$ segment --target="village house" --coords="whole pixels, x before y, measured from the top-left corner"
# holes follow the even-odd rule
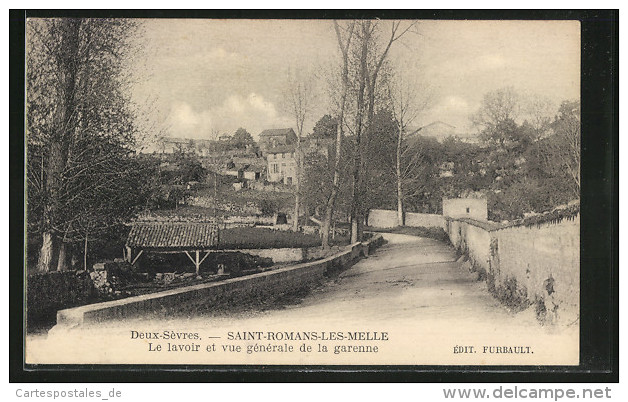
[[[267,163],[267,180],[270,182],[280,182],[287,185],[296,185],[296,174],[297,166],[295,156],[295,144],[291,145],[282,145],[267,149],[265,152]]]
[[[266,167],[258,162],[254,163],[235,163],[234,161],[230,161],[227,165],[226,169],[224,172],[225,175],[236,177],[240,180],[258,181],[262,179]]]
[[[143,151],[145,153],[152,153],[157,155],[166,156],[176,154],[183,154],[194,155],[202,157],[209,155],[213,149],[213,141],[210,140],[200,139],[178,138],[172,137],[160,137]]]
[[[284,128],[282,129],[267,129],[261,132],[259,136],[258,144],[263,155],[265,156],[268,150],[274,148],[281,146],[287,146],[296,144],[297,140],[297,136],[292,128]]]
[[[285,129],[270,129],[262,131],[259,136],[259,144],[262,155],[266,158],[267,166],[267,181],[275,183],[281,183],[287,185],[296,185],[297,179],[296,145],[298,139],[293,129],[287,128]],[[334,139],[329,139],[305,137],[301,141],[301,150],[304,155],[315,153],[319,153],[325,157],[329,157],[330,151],[333,146]]]

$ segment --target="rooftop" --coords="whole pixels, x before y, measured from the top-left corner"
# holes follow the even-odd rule
[[[296,148],[294,144],[290,144],[292,145],[279,145],[274,147],[268,148],[265,152],[265,154],[273,154],[286,153],[290,153],[295,152],[295,148]]]
[[[291,128],[283,128],[281,129],[267,129],[263,131],[259,134],[259,137],[282,136],[289,135],[290,133],[294,134],[294,130]]]
[[[214,223],[200,222],[137,222],[133,224],[127,239],[127,246],[132,247],[149,248],[160,249],[158,248],[177,249],[205,249],[213,247],[217,245],[219,237],[218,227]]]

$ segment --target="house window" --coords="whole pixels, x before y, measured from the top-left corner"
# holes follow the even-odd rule
[[[468,206],[466,209],[466,210],[467,215],[470,211],[470,209]]]
[[[276,164],[272,164],[272,173],[278,173],[278,164],[274,163]]]
[[[281,157],[285,159],[285,153],[280,154],[283,156]]]
[[[286,180],[286,184],[288,185],[292,185],[292,177],[287,177]]]

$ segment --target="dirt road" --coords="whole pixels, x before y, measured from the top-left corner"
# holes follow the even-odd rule
[[[536,320],[532,309],[517,313],[511,312],[488,293],[485,283],[477,281],[477,274],[468,272],[457,262],[454,250],[449,246],[436,240],[396,234],[384,234],[387,243],[370,256],[319,287],[299,301],[279,309],[225,316],[208,316],[170,319],[161,321],[135,320],[109,324],[44,339],[30,339],[30,355],[37,360],[64,359],[63,345],[79,337],[84,341],[97,340],[98,348],[91,347],[82,353],[79,360],[109,362],[181,363],[206,363],[269,364],[278,363],[303,364],[578,364],[578,328],[541,327]],[[184,330],[201,334],[203,348],[211,340],[219,346],[230,344],[250,345],[280,339],[267,335],[272,332],[284,337],[291,332],[344,333],[344,342],[328,342],[328,346],[365,344],[361,341],[347,344],[347,334],[356,332],[385,334],[388,340],[366,344],[379,346],[377,353],[244,353],[201,353],[184,355],[147,352],[147,341],[141,343],[130,335],[132,331],[145,331]],[[247,333],[262,333],[261,338],[233,339]],[[74,361],[79,356],[73,352],[68,359]],[[293,341],[295,349],[304,343]],[[120,354],[115,350],[134,351]],[[314,348],[322,342],[311,342]],[[457,353],[460,349],[469,353]]]

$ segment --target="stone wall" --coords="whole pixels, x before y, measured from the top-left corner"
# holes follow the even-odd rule
[[[407,212],[405,215],[405,226],[414,227],[444,227],[445,222],[442,215],[434,214],[413,213]],[[397,211],[391,210],[374,209],[369,211],[368,221],[368,225],[375,228],[392,228],[398,226]]]
[[[436,214],[412,213],[406,213],[405,218],[405,226],[412,227],[439,227],[444,228],[445,224],[445,221],[442,215]]]
[[[580,273],[579,234],[580,220],[578,215],[571,219],[564,219],[558,223],[546,223],[530,226],[508,226],[467,219],[448,219],[446,230],[454,247],[469,258],[471,269],[479,273],[480,278],[486,280],[489,291],[506,304],[515,309],[521,309],[533,306],[539,319],[544,322],[560,322],[566,324],[577,321],[579,315]]]
[[[384,242],[380,234],[366,241],[352,244],[347,250],[325,259],[278,269],[248,276],[230,279],[220,282],[201,284],[150,294],[57,311],[57,324],[51,331],[57,332],[81,325],[108,320],[133,317],[170,314],[200,311],[218,306],[242,303],[247,300],[261,298],[271,300],[283,294],[294,292],[317,283],[327,274],[347,268],[361,257],[367,255]]]
[[[303,261],[307,258],[308,252],[308,248],[278,248],[274,249],[251,249],[229,250],[224,251],[238,251],[247,254],[254,255],[266,258],[271,258],[274,263],[298,262]]]
[[[494,243],[492,247],[498,249],[493,262],[497,280],[503,282],[509,278],[516,278],[518,285],[527,289],[528,299],[540,308],[539,314],[548,319],[572,322],[577,320],[579,312],[580,278],[580,220],[578,216],[572,220],[564,220],[558,224],[544,224],[537,227],[528,228],[521,226],[502,229],[492,233]]]
[[[487,221],[488,216],[487,211],[487,198],[456,198],[454,199],[443,199],[443,216],[454,218],[469,218],[482,221]]]
[[[392,228],[398,226],[397,215],[397,211],[389,210],[373,209],[369,211],[368,220],[368,225],[372,227],[379,228]]]

